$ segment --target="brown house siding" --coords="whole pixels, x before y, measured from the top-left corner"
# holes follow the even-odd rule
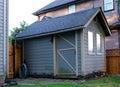
[[[54,18],[60,16],[67,15],[68,13],[68,8],[64,8],[50,12],[40,15],[39,14],[39,18],[41,21],[43,17],[46,16]]]
[[[106,49],[108,49],[119,48],[118,33],[118,30],[112,30],[112,35],[108,37],[106,37]]]
[[[106,15],[107,20],[110,25],[118,21],[119,15],[118,14],[118,10],[117,3],[118,2],[114,1],[114,9],[111,11],[105,12],[105,17]]]

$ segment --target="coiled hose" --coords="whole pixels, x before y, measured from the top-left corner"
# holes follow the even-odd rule
[[[19,77],[22,78],[26,78],[27,76],[27,68],[26,64],[22,64],[19,69]]]

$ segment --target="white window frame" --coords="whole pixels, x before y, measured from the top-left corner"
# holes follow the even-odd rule
[[[88,31],[88,54],[94,54],[94,33],[92,31]]]
[[[108,11],[114,9],[114,0],[104,0],[104,11]]]
[[[69,14],[74,13],[75,13],[76,9],[75,3],[74,5],[70,5],[68,9],[69,10]]]
[[[101,34],[97,33],[96,34],[96,50],[97,54],[102,54],[102,38]]]

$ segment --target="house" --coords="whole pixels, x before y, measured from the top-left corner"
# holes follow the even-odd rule
[[[119,8],[120,4],[118,0],[61,0],[63,1],[59,0],[55,0],[55,1],[46,6],[35,12],[33,14],[38,17],[39,20],[41,20],[45,17],[52,17],[52,18],[60,16],[66,15],[71,13],[80,11],[92,8],[101,7],[106,17],[108,22],[111,29],[112,35],[108,37],[106,37],[106,49],[120,48],[118,47],[120,47],[120,43],[119,39],[120,41],[119,32],[119,24],[120,26],[119,20],[120,10]]]
[[[0,82],[2,79],[2,77],[7,75],[8,77],[8,69],[9,71],[8,66],[8,0],[0,0]]]
[[[106,71],[105,50],[105,36],[109,36],[111,33],[108,24],[102,11],[101,8],[93,8],[91,9],[82,11],[58,17],[52,18],[45,18],[41,21],[37,21],[29,26],[29,27],[17,36],[17,40],[21,40],[23,43],[23,58],[28,68],[28,74],[31,75],[51,75],[57,77],[73,77],[84,76],[95,71]]]

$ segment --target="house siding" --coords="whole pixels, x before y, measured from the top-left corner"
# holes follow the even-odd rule
[[[4,52],[3,49],[4,49],[3,46],[4,42],[3,37],[3,29],[4,25],[3,27],[4,19],[4,3],[3,2],[5,1],[1,0],[0,1],[0,56],[1,54],[0,59],[0,75],[3,74],[4,69],[3,71],[4,67],[4,64],[3,66],[4,60],[4,59],[3,56],[4,58],[3,53]]]
[[[105,40],[105,34],[104,34],[100,25],[99,22],[95,23],[97,22],[93,21],[87,26],[89,27],[85,28],[83,34],[84,32],[83,36],[84,34],[84,50],[85,54],[84,52],[84,57],[85,59],[84,60],[85,64],[84,62],[85,65],[84,70],[86,70],[82,72],[84,72],[84,75],[91,73],[94,71],[105,71],[106,69],[105,54],[104,50],[105,51],[104,41],[105,43],[104,38]],[[94,43],[94,53],[93,54],[89,54],[88,51],[88,32],[89,30],[93,32],[94,36],[93,35]],[[101,54],[98,55],[96,52],[97,52],[96,49],[96,35],[95,37],[96,33],[100,33],[102,38],[102,50]]]
[[[45,36],[43,37],[30,39],[24,40],[24,52],[25,52],[24,54],[24,58],[26,63],[28,67],[28,71],[29,75],[33,75],[35,74],[39,75],[44,74],[53,74],[54,72],[54,62],[53,51],[53,47],[52,36]]]
[[[111,36],[107,36],[105,39],[106,43],[106,49],[110,49],[119,48],[119,36],[118,38],[119,35],[118,30],[111,30],[112,33]]]
[[[8,35],[7,37],[8,33],[8,29],[7,31],[8,27],[8,0],[0,0],[0,75],[7,74],[6,72],[8,72],[7,65],[7,59],[8,55],[7,57],[8,53],[7,51],[8,51],[7,47],[8,48],[7,46],[8,42]]]
[[[50,12],[39,15],[38,19],[41,20],[42,20],[43,17],[46,16],[54,18],[60,16],[67,15],[68,13],[68,8],[64,8]]]

